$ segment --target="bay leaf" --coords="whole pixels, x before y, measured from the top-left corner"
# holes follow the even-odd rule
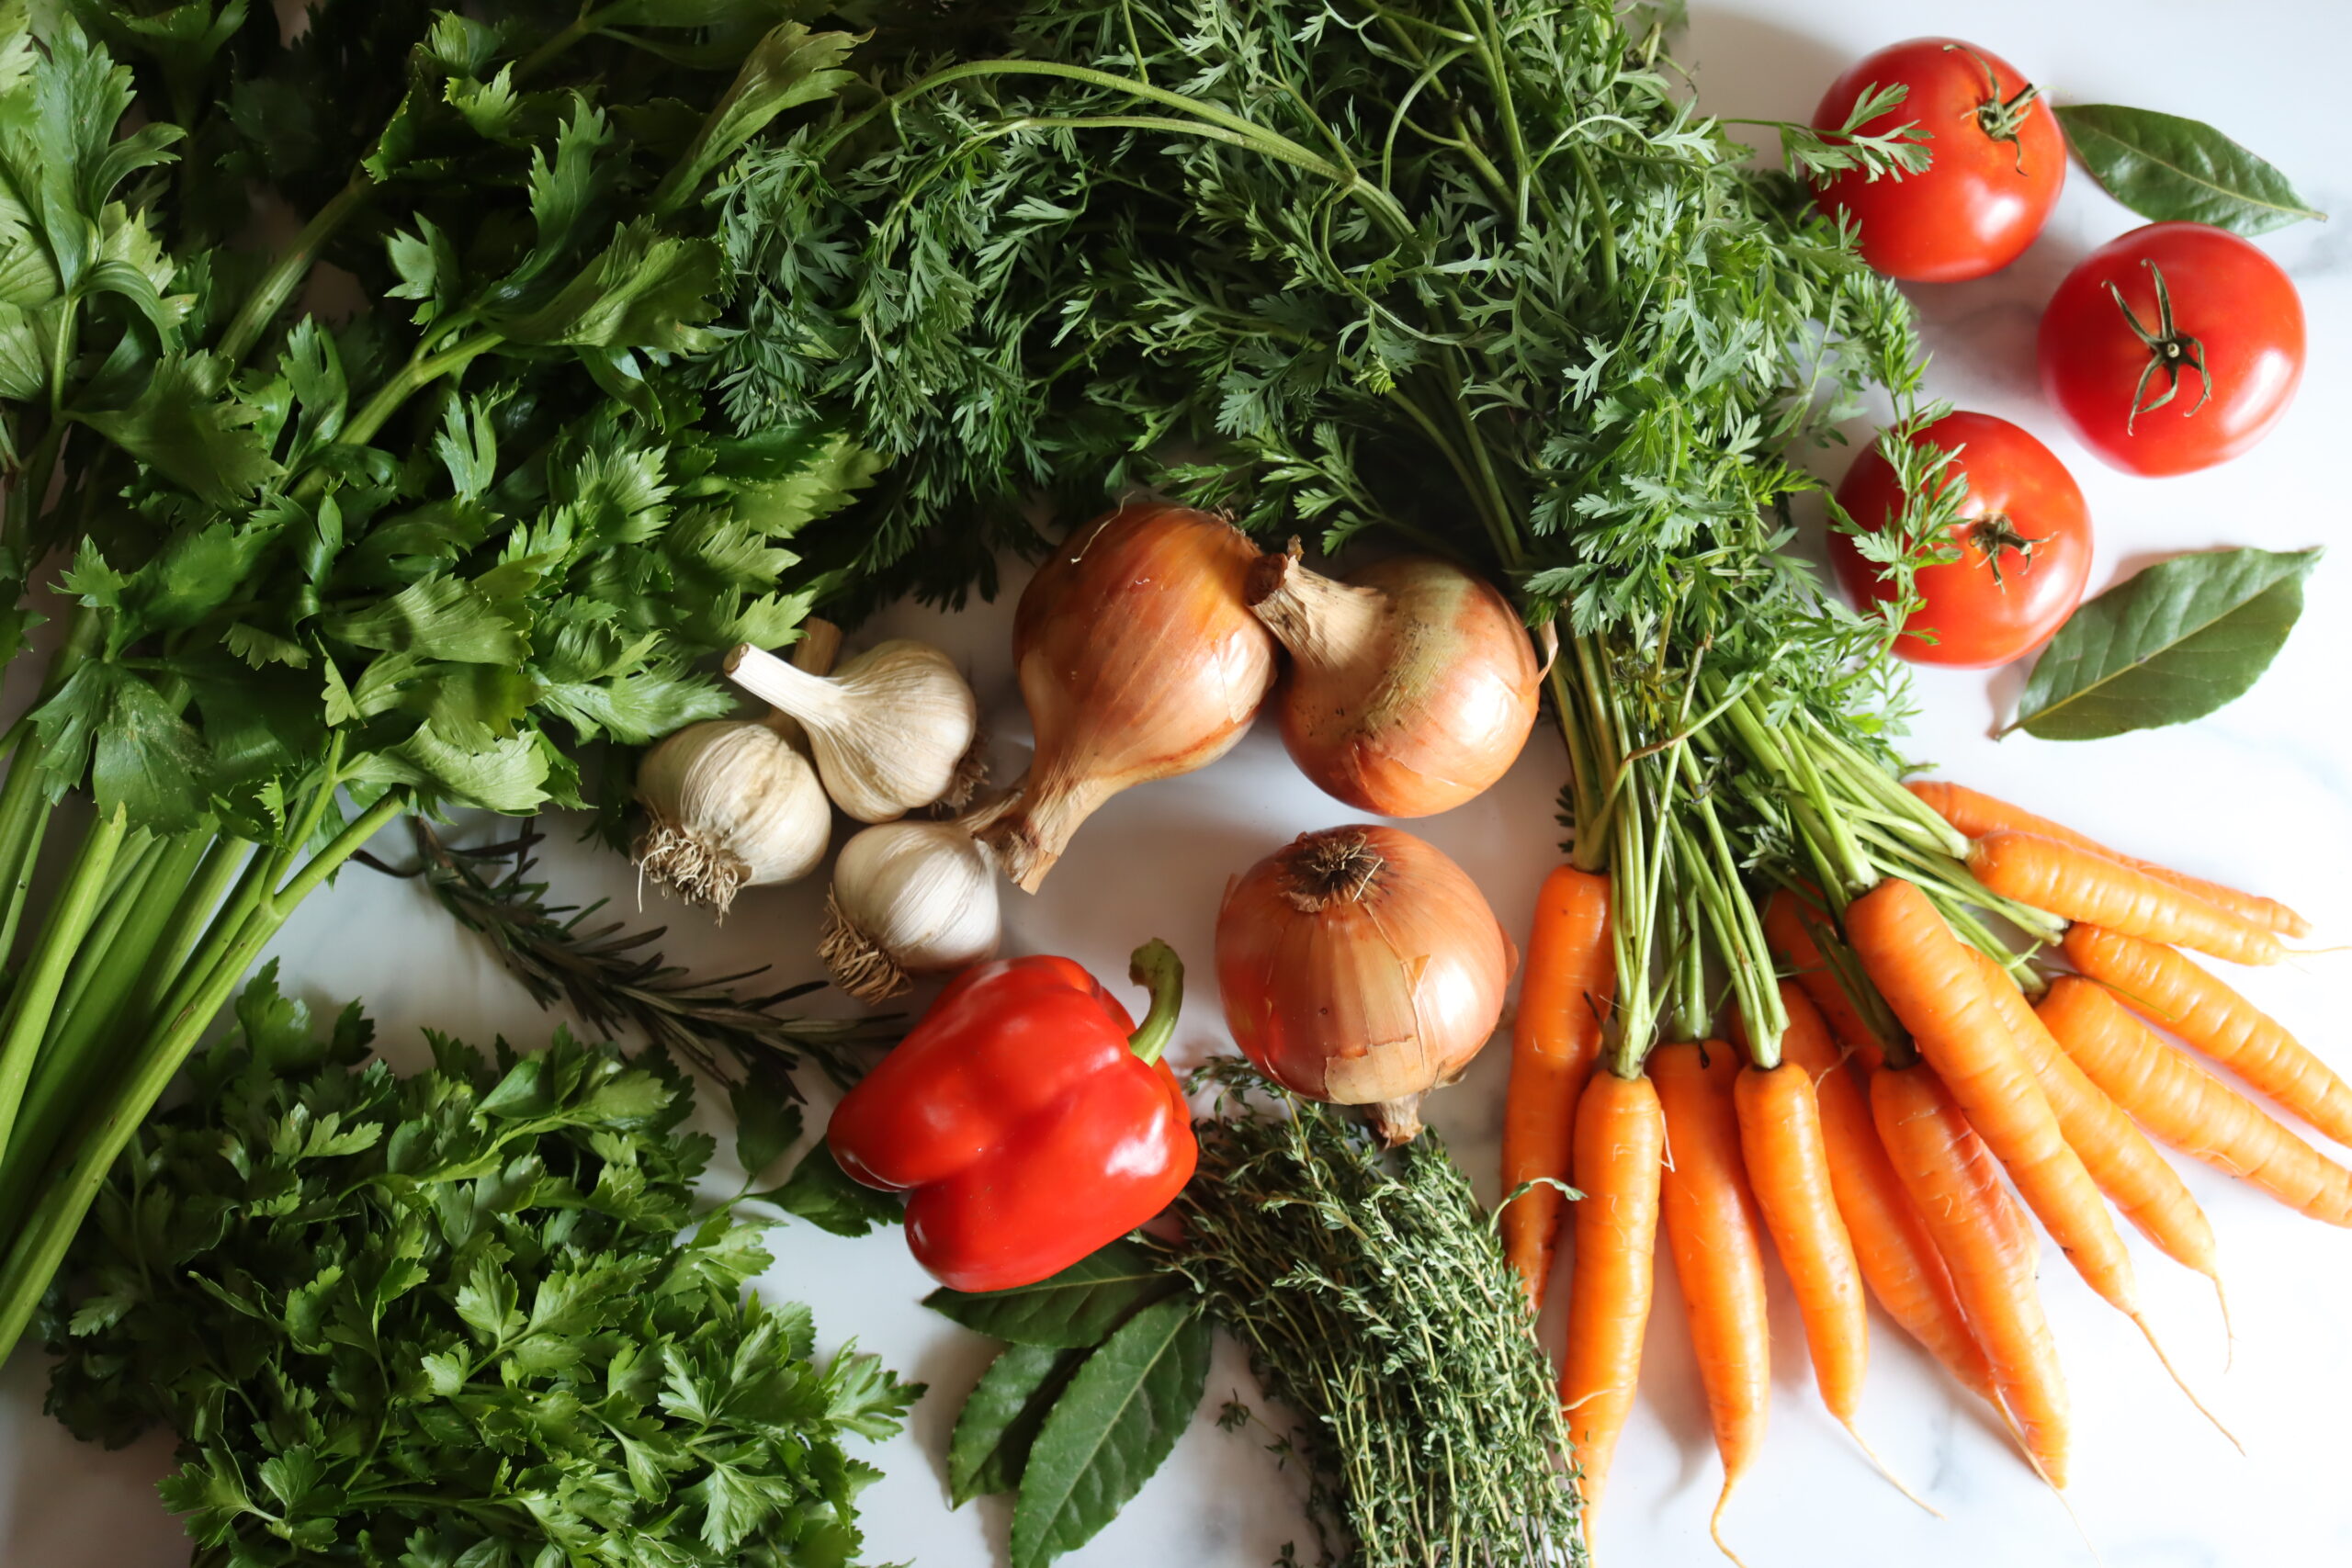
[[[2179,556],[2150,567],[2078,607],[2041,654],[2021,695],[2018,718],[2001,733],[2020,729],[2046,739],[2083,740],[2194,720],[2216,710],[2248,691],[2279,651],[2301,610],[2301,585],[2322,551],[2276,552],[2241,548]]]
[[[990,1364],[964,1403],[952,1433],[947,1457],[953,1506],[959,1507],[975,1496],[1011,1492],[1018,1485],[1029,1454],[1046,1418],[1087,1350],[1008,1345]]]
[[[1030,1451],[1018,1492],[1011,1531],[1011,1568],[1039,1568],[1084,1544],[1102,1529],[1162,1464],[1197,1410],[1204,1388],[1212,1331],[1193,1297],[1161,1301],[1136,1314],[1087,1357],[1048,1414]]]
[[[2306,219],[2325,219],[2301,197],[2276,167],[2205,123],[2181,117],[2113,105],[2065,105],[2055,109],[2075,154],[2100,186],[2132,211],[2154,220],[2188,220],[2214,225],[2244,236],[2258,235]]]
[[[1140,1307],[1174,1291],[1177,1281],[1141,1247],[1122,1238],[1037,1283],[993,1292],[964,1292],[944,1288],[929,1294],[923,1303],[972,1330],[1013,1343],[1042,1348],[1072,1348],[1097,1345],[1118,1325]]]

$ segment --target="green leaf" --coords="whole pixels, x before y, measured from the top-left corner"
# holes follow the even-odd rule
[[[2251,237],[2304,220],[2326,218],[2304,200],[2276,167],[2205,123],[2167,114],[2111,105],[2066,105],[2055,109],[2075,155],[2101,186],[2126,207],[2151,220],[2202,222]]]
[[[2180,556],[2153,566],[2078,607],[2041,654],[2020,699],[2018,718],[2010,726],[2046,739],[2083,740],[2194,720],[2223,706],[2250,689],[2278,652],[2301,613],[2302,582],[2319,560],[2322,551],[2275,552],[2243,548]]]
[[[899,1224],[902,1216],[900,1202],[893,1195],[862,1185],[841,1169],[828,1143],[820,1139],[801,1160],[786,1181],[775,1188],[746,1195],[752,1200],[771,1203],[836,1235],[861,1236],[882,1225]]]
[[[492,664],[516,664],[528,656],[528,647],[513,612],[472,583],[454,577],[437,575],[419,581],[394,596],[357,613],[331,617],[327,625],[336,637],[357,647],[467,662]]]
[[[1146,1483],[1170,1452],[1200,1404],[1210,1355],[1211,1329],[1195,1299],[1165,1301],[1140,1313],[1086,1357],[1038,1430],[1021,1480],[1011,1531],[1011,1568],[1040,1568],[1090,1540]]]
[[[855,1353],[854,1338],[829,1362],[823,1378],[827,1417],[872,1440],[882,1441],[897,1434],[914,1402],[925,1392],[925,1385],[905,1382],[896,1377],[876,1354]],[[796,1348],[795,1354],[807,1354],[806,1348]]]
[[[708,347],[716,339],[698,326],[718,313],[714,297],[720,285],[719,253],[711,242],[662,235],[649,220],[638,219],[616,231],[611,245],[544,305],[523,315],[496,317],[492,324],[513,342],[534,344],[648,348],[690,354]]]
[[[958,1508],[973,1497],[1012,1491],[1019,1483],[1039,1428],[1087,1350],[1008,1345],[991,1363],[965,1401],[952,1433],[947,1461],[953,1505]]]
[[[736,515],[759,535],[772,538],[788,536],[814,519],[841,509],[885,468],[884,458],[855,445],[840,430],[818,425],[784,424],[746,436],[714,442],[714,481],[733,491]]]
[[[133,824],[162,832],[180,832],[201,823],[207,807],[207,756],[202,739],[173,706],[144,680],[126,671],[116,675],[105,719],[96,731],[91,784],[100,808],[125,807]]]
[[[388,257],[401,282],[384,290],[387,297],[419,300],[412,318],[418,324],[427,323],[447,309],[462,281],[462,267],[450,238],[421,214],[417,214],[418,235],[395,231],[386,241]]]
[[[487,1344],[521,1333],[526,1322],[521,1312],[516,1284],[494,1261],[485,1258],[475,1265],[455,1293],[454,1305],[459,1317]]]
[[[361,758],[347,775],[349,782],[420,786],[459,801],[510,814],[530,813],[549,798],[546,785],[551,773],[550,754],[537,735],[524,732],[479,747],[458,746],[443,739],[429,726],[422,726],[407,740]]]
[[[854,77],[842,64],[856,39],[843,32],[814,33],[799,22],[787,22],[768,32],[752,50],[729,89],[707,118],[695,141],[653,195],[649,207],[656,213],[669,213],[691,199],[708,175],[786,109],[832,95]]]
[[[926,1296],[924,1304],[975,1331],[1019,1344],[1050,1348],[1095,1346],[1138,1309],[1171,1292],[1179,1283],[1146,1249],[1123,1238],[1037,1283],[993,1292],[969,1293],[942,1288]]]
[[[281,472],[261,436],[251,428],[262,411],[222,393],[227,367],[209,353],[187,356],[174,352],[161,359],[138,396],[125,409],[74,416],[216,507],[232,508]]]
[[[770,1088],[750,1079],[729,1087],[729,1100],[737,1126],[735,1147],[737,1159],[748,1178],[755,1177],[782,1156],[801,1135],[803,1122],[799,1106]]]

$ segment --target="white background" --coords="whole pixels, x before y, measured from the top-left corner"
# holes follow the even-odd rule
[[[1850,58],[1899,38],[1948,30],[2004,54],[2063,101],[2127,103],[2204,118],[2278,162],[2308,198],[2344,216],[2262,242],[2297,277],[2309,316],[2311,368],[2298,405],[2263,447],[2229,467],[2188,478],[2144,481],[2108,471],[2067,437],[2038,396],[2030,348],[2041,303],[2075,259],[2135,221],[2075,172],[2049,231],[2007,273],[1973,284],[1919,289],[1941,396],[2026,423],[2060,453],[2086,490],[2099,533],[2093,591],[2168,553],[2231,543],[2288,548],[2335,543],[2345,531],[2344,425],[2352,419],[2352,182],[2341,173],[2341,109],[2326,73],[2352,51],[2352,10],[2333,0],[1893,3],[1889,0],[1745,0],[1697,6],[1681,54],[1714,113],[1801,118]],[[2143,1250],[2143,1284],[2179,1362],[2247,1444],[2242,1460],[2174,1393],[2131,1327],[2055,1263],[2041,1282],[2073,1388],[2078,1450],[2072,1498],[2083,1529],[2114,1568],[2352,1562],[2352,1495],[2344,1484],[2340,1413],[2352,1394],[2352,1241],[2191,1164],[2186,1175],[2220,1231],[2238,1333],[2231,1369],[2204,1281]],[[2294,641],[2255,693],[2200,724],[2075,746],[1985,736],[2014,698],[2023,672],[1923,675],[1910,754],[2138,853],[2285,897],[2318,921],[2320,943],[2352,940],[2352,558],[2322,566]],[[1754,1567],[2090,1562],[2073,1524],[1958,1393],[1877,1317],[1864,1429],[1949,1517],[1929,1518],[1875,1479],[1815,1401],[1795,1318],[1775,1280],[1776,1404],[1769,1450],[1728,1517],[1729,1536]],[[1212,917],[1226,878],[1292,836],[1347,816],[1293,773],[1272,732],[1259,732],[1210,771],[1122,795],[1092,819],[1040,896],[1009,895],[1008,951],[1069,953],[1109,978],[1143,937],[1166,936],[1195,966],[1179,1065],[1227,1047],[1207,975]],[[812,1303],[828,1348],[854,1337],[932,1388],[905,1435],[873,1453],[888,1474],[864,1498],[870,1561],[975,1568],[1002,1560],[1008,1510],[992,1500],[950,1513],[939,1461],[956,1405],[994,1348],[919,1307],[927,1282],[889,1234],[847,1242],[797,1224],[776,1231],[767,1292]],[[421,1025],[536,1042],[551,1024],[416,888],[355,869],[304,909],[276,947],[291,988],[324,1005],[364,995],[390,1052],[413,1064]],[[11,1568],[177,1568],[188,1549],[148,1487],[169,1465],[160,1439],[113,1455],[75,1444],[39,1412],[43,1366],[22,1352],[0,1374],[0,1563]],[[1268,1563],[1285,1540],[1308,1549],[1292,1477],[1206,1419],[1233,1391],[1256,1399],[1241,1359],[1222,1341],[1201,1418],[1141,1498],[1072,1562],[1136,1568]],[[1662,1280],[1635,1409],[1597,1536],[1605,1561],[1668,1568],[1717,1562],[1704,1529],[1718,1472],[1670,1279]],[[1515,931],[1553,855],[1552,798],[1563,773],[1556,737],[1543,726],[1515,771],[1486,797],[1416,828],[1465,864]],[[786,980],[814,975],[815,884],[748,896],[723,930],[669,907],[671,955],[708,972],[770,962]],[[2233,980],[2341,1067],[2352,1068],[2352,954],[2316,956]],[[1006,666],[1010,599],[950,620],[907,609],[867,629],[929,636],[967,661],[1014,772],[1027,736]],[[1492,1049],[1431,1113],[1489,1198],[1507,1049]],[[630,909],[634,879],[621,863],[561,844],[548,856],[561,892]]]

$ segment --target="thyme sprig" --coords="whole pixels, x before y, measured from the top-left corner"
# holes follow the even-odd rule
[[[806,1097],[792,1074],[805,1057],[842,1089],[862,1077],[875,1048],[895,1039],[897,1016],[835,1021],[778,1013],[777,1007],[823,987],[815,980],[763,995],[740,996],[733,987],[765,973],[765,967],[710,977],[699,977],[652,950],[667,928],[631,929],[621,921],[588,925],[606,901],[580,906],[551,904],[547,882],[533,877],[541,833],[527,822],[514,840],[479,849],[452,847],[423,818],[411,818],[419,857],[415,868],[399,871],[365,853],[356,858],[390,874],[419,876],[457,923],[483,939],[505,968],[543,1009],[567,1004],[594,1033],[633,1026],[659,1046],[729,1086],[753,1078],[797,1100]]]

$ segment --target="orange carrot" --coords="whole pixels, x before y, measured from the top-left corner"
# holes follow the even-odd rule
[[[2142,1314],[2131,1258],[2081,1158],[2071,1147],[1963,943],[1955,937],[1924,894],[1905,881],[1887,880],[1848,908],[1848,931],[1871,978],[2044,1227],[2095,1291],[2138,1322]]]
[[[2208,1219],[2185,1183],[2125,1112],[2070,1058],[2006,973],[1988,957],[1971,949],[1978,973],[2057,1118],[2062,1133],[2099,1188],[2129,1221],[2165,1254],[2211,1280],[2227,1321],[2226,1295],[2220,1275],[2216,1238]]]
[[[1502,1190],[1507,1195],[1529,1182],[1537,1183],[1504,1208],[1498,1221],[1507,1256],[1521,1276],[1533,1307],[1540,1312],[1553,1262],[1565,1195],[1550,1182],[1569,1180],[1577,1108],[1600,1051],[1602,1017],[1613,989],[1614,962],[1609,925],[1610,885],[1606,877],[1563,864],[1550,872],[1539,893],[1513,1029],[1511,1064],[1502,1140]]]
[[[2165,1043],[2101,985],[2074,976],[2055,980],[2035,1010],[2061,1046],[2088,1077],[2155,1136],[2234,1177],[2252,1182],[2307,1215],[2341,1226],[2352,1226],[2352,1172],[2328,1159],[2251,1102]]]
[[[2339,1144],[2352,1145],[2352,1088],[2281,1026],[2223,983],[2176,952],[2093,925],[2077,924],[2069,930],[2064,946],[2068,959],[2084,974],[2109,986],[2128,1004],[2218,1062]]]
[[[2061,1491],[2067,1484],[2070,1423],[2066,1393],[2053,1340],[2036,1292],[2031,1235],[2000,1178],[1998,1168],[1931,1066],[1917,1063],[1872,1076],[1871,1102],[1883,1143],[1916,1209],[1924,1218],[1950,1270],[1973,1330],[1987,1357],[2000,1399],[2039,1472]]]
[[[1743,1165],[1757,1203],[1796,1296],[1819,1393],[1826,1406],[1883,1475],[1922,1507],[1929,1506],[1886,1467],[1858,1427],[1860,1399],[1868,1359],[1867,1303],[1853,1245],[1837,1207],[1814,1078],[1803,1065],[1786,1055],[1770,1070],[1752,1064],[1741,1067],[1734,1090]]]
[[[1666,1134],[1659,1098],[1649,1077],[1623,1077],[1606,1070],[1593,1074],[1577,1105],[1572,1183],[1585,1195],[1571,1210],[1576,1255],[1570,1283],[1561,1390],[1585,1506],[1586,1529],[1603,1491],[1615,1448],[1634,1400],[1643,1345],[1654,1292],[1654,1258]]]
[[[1851,1241],[1837,1212],[1813,1079],[1801,1065],[1786,1057],[1770,1071],[1753,1065],[1741,1068],[1734,1090],[1745,1172],[1767,1228],[1794,1289],[1817,1383],[1826,1408],[1852,1430],[1868,1359],[1867,1306]]]
[[[1740,1134],[1733,1091],[1739,1060],[1726,1043],[1662,1045],[1648,1064],[1665,1116],[1668,1155],[1662,1183],[1662,1211],[1724,1472],[1723,1485],[1710,1524],[1716,1544],[1730,1557],[1720,1526],[1734,1490],[1760,1450],[1769,1406],[1770,1363],[1759,1217],[1740,1160]]]
[[[1883,1049],[1820,949],[1808,925],[1807,913],[1796,894],[1781,887],[1768,899],[1763,924],[1769,943],[1790,964],[1796,982],[1827,1024],[1836,1040],[1854,1053],[1866,1070],[1876,1070],[1883,1062]]]
[[[2066,919],[2157,942],[2171,942],[2229,960],[2254,964],[2276,964],[2285,953],[2275,933],[2179,888],[2094,852],[2035,835],[2004,830],[1973,840],[1968,863],[1974,875],[1990,890]]]
[[[1806,996],[1791,982],[1782,982],[1781,993],[1790,1021],[1782,1038],[1783,1054],[1812,1076],[1832,1187],[1860,1272],[1874,1297],[1898,1325],[1946,1366],[1964,1386],[1997,1407],[2000,1402],[1984,1350],[1971,1333],[1951,1280],[1925,1223],[1912,1204],[1882,1146],[1867,1098]]]
[[[1911,781],[1906,787],[1952,827],[1971,839],[2004,829],[2035,834],[2101,854],[2181,888],[2264,927],[2298,938],[2310,934],[2311,925],[2300,913],[2278,902],[2120,853],[2056,822],[1962,785],[1943,781]]]

